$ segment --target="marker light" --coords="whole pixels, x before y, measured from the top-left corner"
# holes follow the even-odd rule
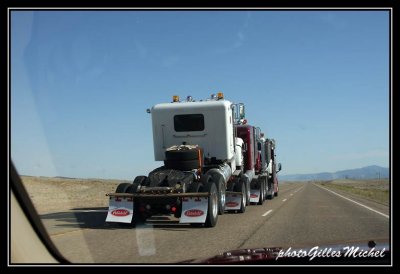
[[[224,97],[223,93],[222,92],[218,92],[217,95],[218,100],[219,99],[223,99]]]
[[[173,97],[173,102],[179,102],[179,96],[175,95]]]

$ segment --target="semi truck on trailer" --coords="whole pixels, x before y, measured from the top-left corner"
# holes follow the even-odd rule
[[[243,180],[246,184],[247,196],[247,200],[248,204],[253,203],[260,205],[268,198],[271,198],[278,195],[278,179],[276,173],[281,170],[281,166],[280,162],[276,167],[276,158],[274,153],[275,145],[275,141],[272,139],[266,139],[260,128],[247,124],[247,120],[241,120],[235,125],[237,136],[243,140],[244,144],[244,165]]]
[[[263,143],[264,151],[264,156],[266,169],[264,173],[267,175],[267,191],[266,198],[271,199],[275,196],[278,196],[279,188],[278,178],[277,173],[281,171],[282,167],[281,163],[276,163],[276,156],[275,152],[276,148],[276,143],[274,139],[264,138],[264,135],[261,139]]]
[[[152,171],[146,176],[137,176],[132,183],[122,183],[118,185],[115,193],[109,193],[109,208],[106,222],[136,223],[154,215],[162,214],[173,215],[178,218],[180,223],[189,223],[195,225],[204,224],[207,228],[217,225],[218,215],[223,214],[225,210],[233,210],[240,213],[244,213],[248,203],[249,193],[248,179],[245,170],[245,163],[252,162],[253,155],[242,151],[250,149],[237,134],[236,126],[245,120],[245,113],[244,104],[240,103],[236,104],[224,99],[223,93],[219,93],[206,100],[196,101],[189,95],[185,101],[180,101],[179,96],[173,96],[172,102],[157,104],[147,111],[151,113],[153,134],[154,156],[156,161],[163,161],[164,165]]]

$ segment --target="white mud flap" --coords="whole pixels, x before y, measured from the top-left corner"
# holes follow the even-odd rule
[[[260,191],[262,190],[258,189],[250,189],[250,202],[253,203],[258,203],[259,201],[260,195]]]
[[[111,197],[110,197],[108,213],[106,220],[106,222],[131,223],[133,215],[134,206],[133,199],[132,197],[123,197],[113,196]]]
[[[242,196],[239,194],[228,194],[227,192],[226,197],[225,209],[228,210],[240,210]]]
[[[208,207],[208,197],[186,197],[182,198],[182,212],[179,223],[205,223],[207,215]]]

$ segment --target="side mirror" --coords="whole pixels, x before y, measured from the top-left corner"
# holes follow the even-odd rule
[[[278,168],[277,172],[281,171],[282,167],[281,163],[278,163]]]
[[[245,115],[245,107],[243,103],[239,103],[239,115],[240,119],[244,119]]]

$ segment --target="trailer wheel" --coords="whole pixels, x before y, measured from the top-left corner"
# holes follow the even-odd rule
[[[138,208],[135,203],[133,214],[132,222],[130,223],[118,223],[118,226],[123,227],[130,227],[140,223],[145,221],[142,215],[138,212],[137,213],[137,208]],[[133,193],[132,190],[134,186],[133,184],[129,183],[122,183],[117,186],[116,193]]]
[[[127,193],[128,188],[132,186],[132,184],[130,183],[120,183],[117,187],[115,192],[118,193]]]
[[[196,193],[200,192],[204,192],[203,191],[204,188],[202,183],[200,182],[193,182],[189,185],[188,189],[188,192]],[[190,226],[195,227],[201,227],[204,225],[201,223],[190,223]]]
[[[128,191],[130,193],[137,193],[139,186],[145,185],[145,184],[147,177],[145,176],[137,176],[134,180],[131,187]]]
[[[239,213],[244,213],[246,209],[247,202],[246,187],[245,182],[244,182],[240,180],[235,184],[234,188],[236,192],[241,192],[242,194],[241,205],[239,211]]]
[[[267,181],[267,177],[263,177],[264,187],[264,200],[267,200],[267,193],[268,189],[266,188],[268,188]]]
[[[272,200],[273,199],[275,195],[273,189],[274,186],[273,185],[271,182],[268,182],[268,196],[267,194],[268,199]]]
[[[198,149],[190,149],[188,150],[169,150],[165,151],[165,154],[166,160],[182,160],[180,161],[194,160],[199,158],[199,153]]]
[[[264,188],[265,183],[264,185],[264,180],[262,179],[258,181],[260,191],[260,195],[259,202],[256,204],[261,205],[262,205],[265,199],[264,192],[265,186]]]
[[[226,189],[223,177],[217,176],[215,174],[211,172],[206,175],[202,177],[203,184],[204,184],[210,180],[209,176],[211,176],[211,179],[216,183],[218,194],[218,213],[219,215],[223,215],[225,211],[226,205]]]
[[[246,205],[250,205],[250,183],[247,179],[245,182],[246,194]]]
[[[192,192],[194,193],[201,192],[201,188],[204,186],[199,182],[193,182],[189,185],[187,193],[188,192]]]
[[[210,196],[208,200],[208,210],[205,225],[205,227],[213,227],[216,225],[218,218],[218,192],[215,183],[211,180],[204,185],[203,192],[209,192]]]
[[[226,190],[225,185],[222,179],[220,178],[218,185],[218,202],[219,200],[218,213],[219,215],[223,215],[225,211],[226,205]]]

